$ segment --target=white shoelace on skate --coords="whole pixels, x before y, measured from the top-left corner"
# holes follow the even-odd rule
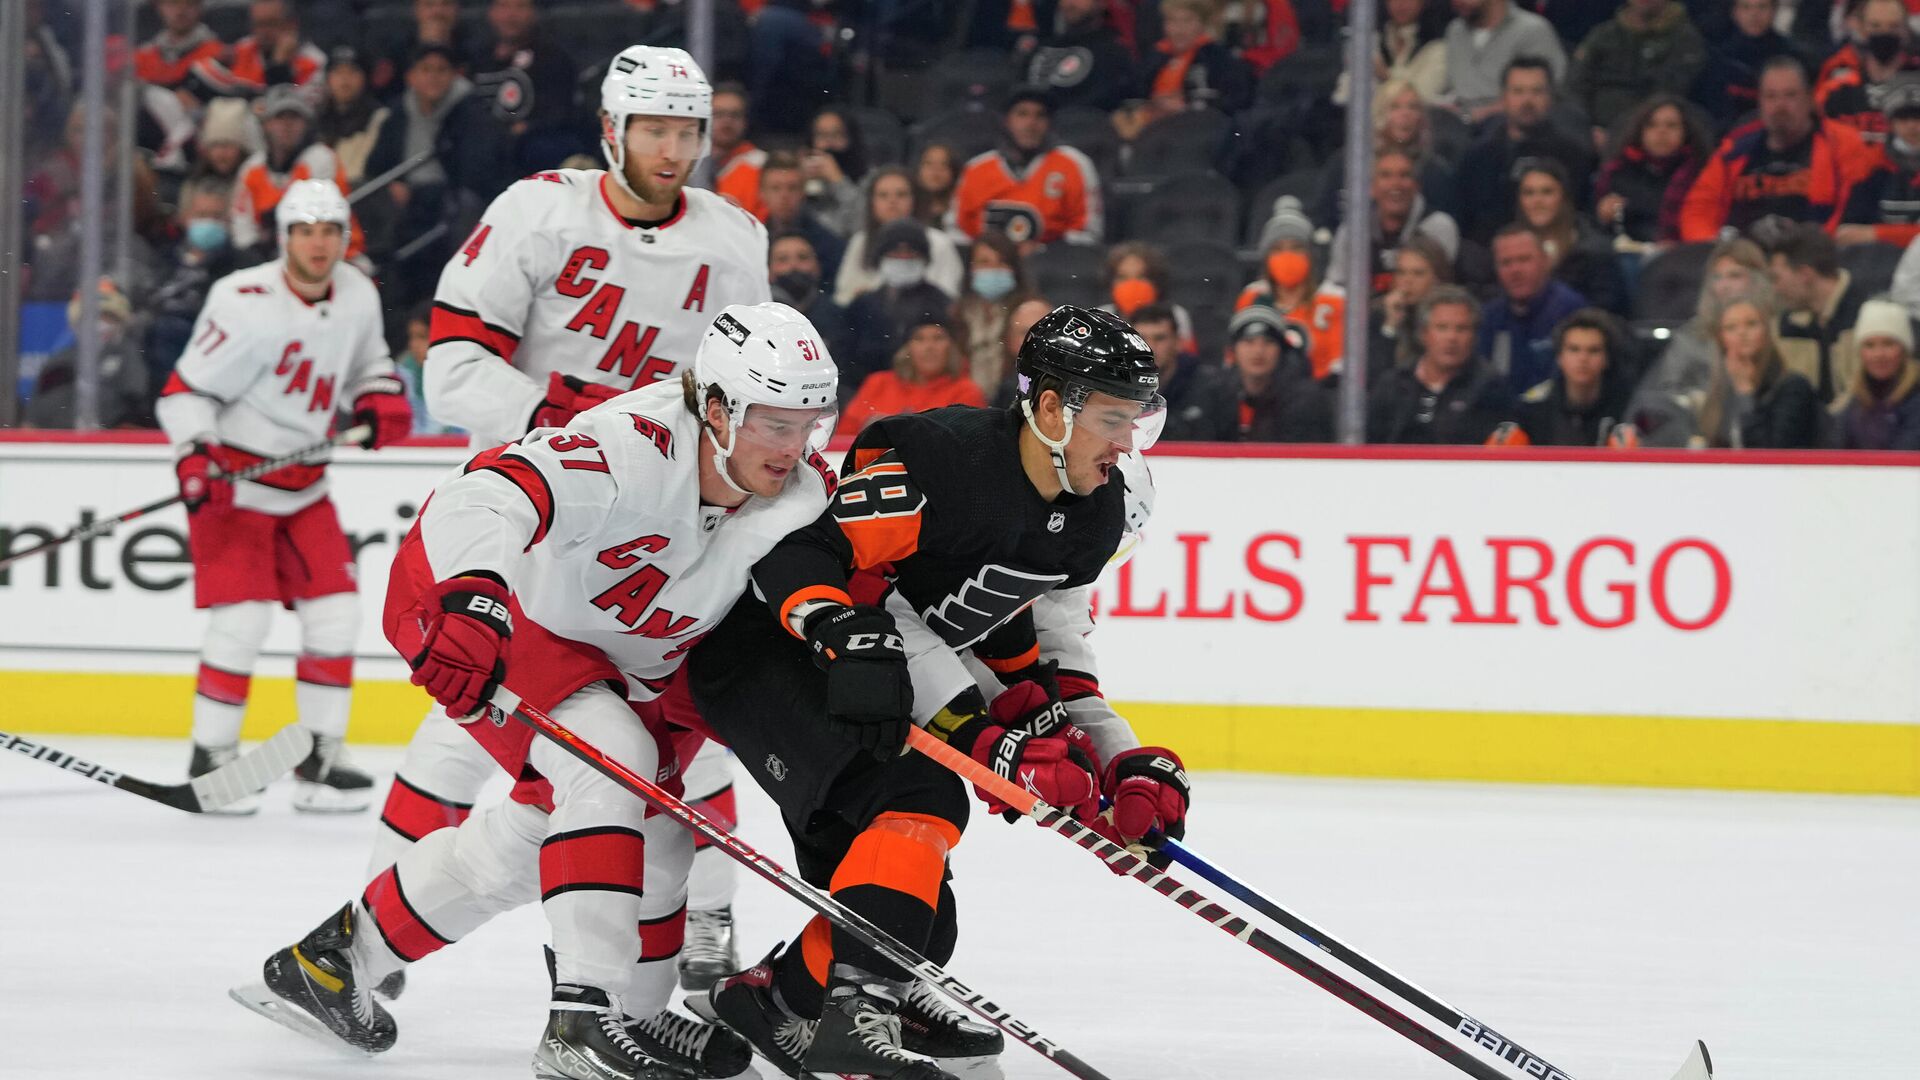
[[[715,1029],[708,1025],[664,1011],[646,1020],[638,1021],[636,1025],[667,1048],[689,1059],[700,1061]]]
[[[776,1047],[796,1061],[803,1059],[814,1040],[817,1027],[817,1021],[794,1018],[783,1022],[774,1029],[773,1037]]]
[[[709,963],[726,966],[731,963],[732,955],[724,943],[731,922],[714,913],[701,911],[689,911],[687,917],[687,933],[683,945],[682,964]]]
[[[615,1011],[610,1008],[601,1011],[599,1020],[602,1031],[609,1037],[617,1048],[631,1058],[646,1059],[644,1051],[628,1032],[625,1025]]]
[[[952,1005],[947,998],[922,981],[916,980],[908,988],[903,999],[934,1021],[950,1027],[968,1030],[983,1026],[967,1013]]]
[[[891,1060],[906,1062],[919,1061],[918,1057],[907,1054],[901,1047],[901,1026],[899,1017],[895,1014],[869,1008],[860,1010],[853,1018],[853,1037],[864,1042],[870,1050]]]

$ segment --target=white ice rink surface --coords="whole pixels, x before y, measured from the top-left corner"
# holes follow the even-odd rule
[[[1403,974],[1585,1080],[1667,1080],[1697,1036],[1706,1040],[1725,1080],[1910,1080],[1920,1076],[1920,800],[1366,782],[1198,775],[1192,846]],[[6,754],[0,761],[0,1077],[217,1080],[469,1080],[522,1077],[544,1018],[543,922],[534,907],[515,912],[417,966],[396,1008],[399,1045],[373,1062],[337,1056],[232,1004],[224,991],[357,893],[373,819],[296,816],[280,787],[257,819],[197,819]],[[978,815],[954,861],[963,931],[951,968],[1115,1080],[1230,1077],[1404,1080],[1462,1075],[1281,967],[1136,884],[1116,879],[1058,836]],[[187,751],[182,743],[59,737],[55,745],[153,780],[179,777]],[[747,947],[757,951],[800,928],[802,909],[757,879],[743,882],[737,909]],[[747,839],[779,858],[787,847],[767,804],[755,790],[742,799]],[[1010,1079],[1067,1076],[1027,1050],[1011,1045],[1000,1063]],[[361,751],[362,763],[391,769],[396,752]]]

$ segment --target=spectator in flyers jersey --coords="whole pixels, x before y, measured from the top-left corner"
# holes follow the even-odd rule
[[[1905,246],[1920,234],[1920,76],[1904,76],[1888,84],[1883,99],[1883,109],[1888,129],[1877,168],[1853,188],[1842,215],[1843,223],[1835,231],[1835,240],[1842,245],[1884,243]]]
[[[1104,216],[1099,178],[1092,161],[1079,151],[1056,143],[1051,135],[1051,109],[1045,89],[1025,86],[1014,91],[1006,104],[1004,135],[997,150],[978,156],[966,165],[957,187],[951,213],[952,224],[970,238],[989,228],[1002,232],[1024,247],[1059,242],[1092,244],[1101,242]]]
[[[311,104],[317,104],[323,90],[322,79],[327,61],[325,53],[304,37],[298,13],[290,0],[252,0],[249,11],[251,33],[236,43],[225,61],[209,56],[193,64],[193,74],[216,94],[249,97],[260,94],[272,86],[287,84],[298,88]]]

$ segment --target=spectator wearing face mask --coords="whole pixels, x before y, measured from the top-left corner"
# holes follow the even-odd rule
[[[1861,36],[1859,44],[1849,44],[1824,64],[1814,91],[1815,106],[1829,119],[1856,129],[1870,144],[1882,141],[1887,130],[1887,119],[1879,103],[1885,87],[1897,77],[1920,68],[1920,57],[1912,48],[1906,8],[1902,0],[1864,0],[1853,17]]]
[[[954,307],[954,320],[966,341],[967,373],[985,394],[992,395],[1010,375],[1010,365],[1001,345],[1011,311],[1033,294],[1018,247],[999,232],[987,232],[978,237],[969,252],[967,283]]]
[[[1344,355],[1344,321],[1346,297],[1341,289],[1324,285],[1314,276],[1313,239],[1315,228],[1296,198],[1285,195],[1276,201],[1274,212],[1263,229],[1261,246],[1264,253],[1264,276],[1244,288],[1236,302],[1236,311],[1261,302],[1306,327],[1312,338],[1310,351],[1315,377],[1324,379],[1337,370]]]
[[[858,296],[847,309],[854,342],[850,356],[837,359],[843,388],[857,388],[868,375],[888,369],[905,337],[907,324],[928,312],[946,312],[952,301],[948,294],[927,280],[930,251],[927,230],[909,218],[883,225],[875,240],[881,285]]]
[[[230,187],[214,179],[187,181],[177,198],[176,239],[168,254],[166,271],[144,306],[149,315],[143,349],[151,387],[163,386],[190,338],[193,325],[212,284],[235,268],[228,223]]]
[[[793,231],[772,233],[769,243],[769,279],[774,299],[795,308],[810,321],[831,355],[841,364],[853,353],[846,311],[825,292],[824,268],[808,233]]]
[[[1180,347],[1187,352],[1197,352],[1197,341],[1190,316],[1184,306],[1167,301],[1169,273],[1165,257],[1156,245],[1142,241],[1128,241],[1112,246],[1108,252],[1103,285],[1110,301],[1099,308],[1129,321],[1145,306],[1163,304],[1171,311],[1178,331]]]
[[[806,237],[820,262],[820,271],[828,281],[833,281],[840,270],[846,250],[845,242],[816,217],[805,205],[802,171],[798,159],[793,154],[778,152],[767,156],[759,171],[759,197],[760,215],[770,233],[798,232]]]
[[[1835,240],[1842,245],[1881,243],[1905,246],[1920,235],[1920,77],[1906,76],[1887,85],[1882,105],[1889,126],[1886,140],[1881,147],[1881,159],[1873,171],[1852,189],[1842,216],[1843,223],[1835,231]]]
[[[880,258],[871,241],[885,226],[901,221],[914,221],[912,183],[907,171],[900,166],[884,166],[874,170],[866,186],[865,215],[860,229],[851,236],[834,280],[834,299],[843,306],[851,304],[858,295],[879,286]],[[929,227],[924,230],[930,251],[927,279],[953,297],[960,293],[965,273],[965,266],[952,239],[937,229]]]

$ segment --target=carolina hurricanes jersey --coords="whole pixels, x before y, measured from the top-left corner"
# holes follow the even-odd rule
[[[468,463],[463,474],[438,486],[422,515],[419,532],[435,579],[477,570],[492,571],[506,582],[527,617],[557,636],[596,648],[627,675],[629,697],[646,701],[658,696],[688,650],[725,615],[747,586],[750,569],[778,540],[821,515],[833,486],[832,471],[817,454],[791,473],[782,494],[770,499],[753,497],[732,512],[700,503],[697,455],[707,452],[696,417],[685,408],[679,382],[655,384],[615,398],[578,416],[566,429],[537,429],[515,443],[485,451]]]
[[[311,304],[295,294],[284,278],[283,264],[277,260],[234,272],[215,283],[155,411],[163,428],[176,446],[203,440],[224,447],[222,466],[244,466],[249,460],[283,455],[327,438],[335,415],[375,381],[395,375],[383,333],[380,303],[376,287],[362,272],[345,263],[336,264],[328,296]],[[236,506],[277,515],[290,514],[318,500],[326,492],[323,468],[291,468],[236,487]]]
[[[618,216],[604,189],[611,181],[603,170],[556,170],[522,179],[499,196],[442,274],[435,299],[425,374],[425,399],[436,420],[468,429],[486,444],[513,440],[525,433],[555,371],[625,390],[676,377],[691,361],[714,315],[725,305],[768,302],[766,228],[749,214],[713,192],[688,188],[678,211],[658,225],[637,226]]]

